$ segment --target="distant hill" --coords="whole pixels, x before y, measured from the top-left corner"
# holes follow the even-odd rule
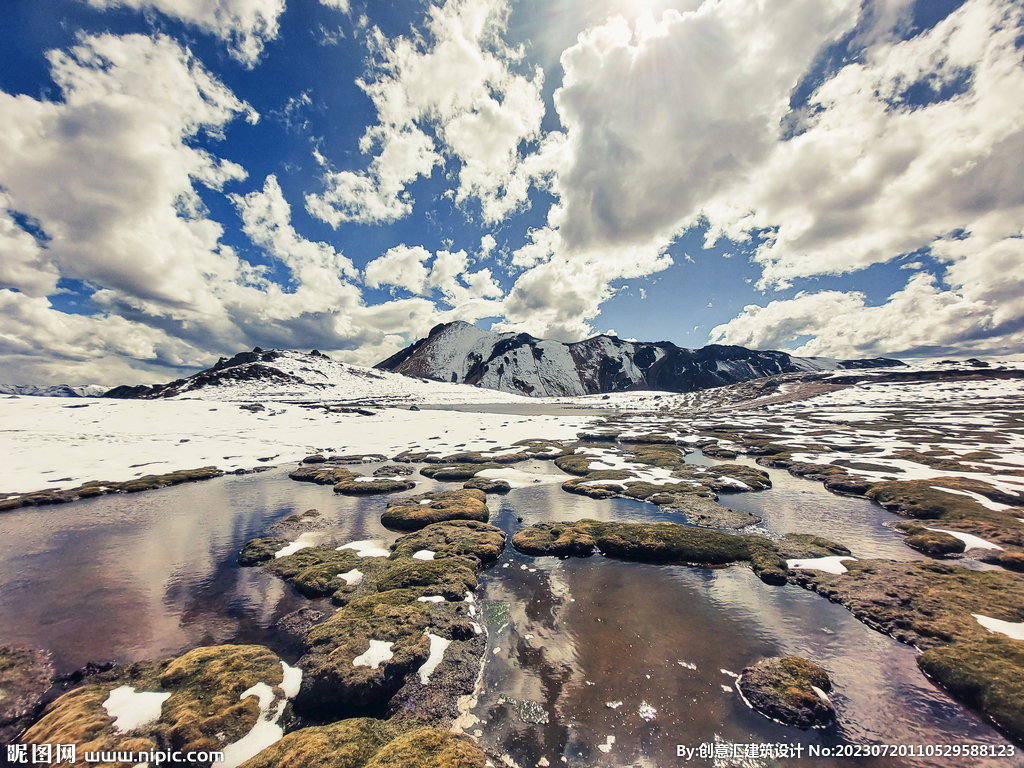
[[[0,394],[26,396],[67,397],[71,398],[84,397],[101,397],[109,388],[98,385],[70,386],[65,384],[50,386],[20,385],[0,385]]]
[[[390,403],[491,403],[523,400],[520,396],[414,378],[391,372],[337,362],[316,350],[309,353],[283,350],[265,350],[258,348],[222,359],[212,367],[189,377],[158,385],[120,386],[105,393],[105,398],[154,399],[182,396],[214,400],[269,401],[342,401],[367,403],[378,400]]]
[[[378,364],[375,368],[451,383],[462,383],[505,392],[531,396],[569,396],[637,390],[692,392],[783,373],[904,366],[900,360],[881,358],[854,360],[834,360],[823,358],[800,358],[781,351],[756,351],[737,346],[711,345],[697,350],[683,349],[669,342],[631,342],[603,334],[573,344],[541,339],[525,334],[496,334],[461,321],[435,326],[427,337]]]

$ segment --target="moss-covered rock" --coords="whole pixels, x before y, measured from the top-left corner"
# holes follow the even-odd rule
[[[810,534],[787,533],[777,544],[780,556],[786,559],[806,559],[835,556],[847,556],[852,553],[847,547],[827,539]]]
[[[494,463],[481,463],[477,464],[467,463],[432,465],[424,467],[419,470],[423,476],[440,481],[464,481],[470,479],[483,470],[497,468],[501,465]]]
[[[243,566],[253,566],[274,559],[276,553],[284,548],[290,543],[288,539],[274,536],[260,538],[249,541],[243,548],[238,558],[239,564]]]
[[[835,711],[827,696],[819,695],[814,688],[826,694],[832,689],[831,681],[823,668],[803,658],[793,656],[768,658],[744,669],[739,681],[740,690],[753,708],[770,718],[788,725],[807,727],[824,725],[835,719]]]
[[[511,489],[510,484],[506,481],[478,477],[474,477],[463,484],[463,489],[471,489],[480,490],[487,494],[503,494],[508,493]]]
[[[379,752],[366,764],[366,768],[484,768],[488,763],[487,756],[467,737],[432,728],[420,728],[401,736],[390,743]]]
[[[330,462],[330,464],[321,464],[303,465],[289,473],[290,479],[302,482],[310,482],[322,485],[334,485],[341,482],[350,480],[359,475],[344,467]]]
[[[848,573],[838,575],[814,571],[794,572],[793,580],[848,608],[860,620],[922,650],[917,662],[929,676],[961,700],[985,714],[1016,741],[1024,741],[1024,649],[1021,642],[986,630],[971,614],[977,614],[1011,622],[1024,622],[1024,576],[1000,571],[975,571],[956,565],[933,562],[898,563],[879,559],[845,563]]]
[[[62,696],[47,707],[43,716],[21,737],[24,744],[76,744],[80,753],[87,751],[146,751],[154,749],[190,751],[221,750],[245,736],[259,719],[259,705],[254,697],[241,698],[242,694],[259,682],[271,687],[276,702],[284,701],[285,694],[280,687],[284,669],[279,658],[268,649],[260,646],[223,645],[196,649],[168,663],[146,662],[115,670]],[[103,707],[113,690],[128,685],[137,692],[165,692],[170,694],[163,703],[157,720],[124,733],[115,728],[115,721]]]
[[[932,557],[944,557],[951,554],[959,554],[965,552],[966,546],[964,542],[947,533],[936,531],[909,523],[900,523],[895,527],[905,534],[904,543],[908,546]]]
[[[371,480],[360,480],[364,476],[359,475],[335,484],[333,488],[334,492],[345,495],[354,495],[359,496],[385,494],[409,490],[415,487],[416,482],[406,477],[377,477]]]
[[[668,523],[643,524],[639,523],[617,523],[592,520],[583,520],[572,523],[540,524],[519,531],[513,538],[513,547],[527,554],[567,556],[589,554],[594,546],[604,554],[638,561],[711,565],[748,561],[760,578],[768,583],[785,583],[788,569],[785,560],[779,557],[775,543],[761,537],[738,535]]]
[[[383,477],[406,476],[412,475],[416,472],[414,468],[406,464],[389,464],[379,468],[372,473],[376,477]]]
[[[375,755],[401,732],[400,727],[390,722],[373,718],[353,718],[322,726],[307,727],[285,735],[283,739],[263,751],[243,764],[243,768],[364,768]]]
[[[313,598],[338,595],[339,599],[356,593],[360,584],[349,584],[342,575],[358,569],[365,576],[381,567],[379,558],[363,558],[358,556],[354,550],[348,549],[337,550],[333,547],[315,546],[301,549],[284,557],[267,560],[264,564],[265,570],[294,585],[301,594]]]
[[[465,489],[454,491],[427,493],[391,501],[381,517],[381,522],[384,526],[393,530],[417,530],[434,523],[456,520],[473,520],[486,523],[489,518],[489,511],[485,502],[486,497],[483,491],[476,489]]]
[[[439,561],[452,557],[475,559],[479,565],[495,561],[504,549],[506,536],[502,530],[492,525],[475,521],[463,521],[459,520],[429,525],[417,532],[399,538],[392,547],[391,561],[411,557],[420,550],[434,552],[433,559]]]
[[[50,653],[41,650],[1,647],[0,652],[0,743],[13,743],[42,707],[43,697],[52,684],[54,671]]]
[[[426,593],[443,596],[448,600],[461,600],[467,592],[477,590],[477,581],[475,573],[477,563],[475,559],[460,557],[452,555],[441,560],[421,560],[410,558],[400,558],[388,561],[377,577],[377,589],[382,592],[394,590],[404,590],[418,588],[425,588]]]

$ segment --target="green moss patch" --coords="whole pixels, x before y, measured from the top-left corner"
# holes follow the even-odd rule
[[[432,524],[415,533],[401,537],[394,544],[391,560],[410,558],[417,552],[423,550],[434,552],[434,560],[438,562],[451,557],[468,558],[476,560],[478,564],[493,562],[499,557],[505,546],[505,533],[497,527],[481,522],[459,520],[455,521]]]
[[[835,711],[831,703],[822,699],[811,687],[816,687],[825,693],[831,691],[832,685],[828,675],[823,668],[803,658],[790,656],[765,659],[756,664],[744,669],[739,683],[740,689],[753,708],[770,718],[788,725],[807,727],[824,725],[835,718]]]
[[[949,534],[939,531],[935,531],[909,523],[900,523],[895,527],[906,535],[904,541],[907,546],[933,557],[942,557],[952,554],[958,554],[964,552],[966,547],[964,542]]]
[[[334,464],[313,464],[311,465],[303,465],[289,473],[290,479],[302,482],[310,482],[321,485],[335,485],[340,482],[348,481],[359,475],[345,467]]]
[[[474,477],[477,473],[486,469],[493,469],[501,466],[495,463],[484,463],[478,464],[460,463],[458,464],[446,464],[438,466],[427,466],[420,469],[420,474],[426,477],[440,481],[463,481]]]
[[[785,560],[779,556],[775,543],[761,537],[737,535],[669,523],[644,524],[638,523],[615,523],[592,520],[583,520],[572,523],[543,523],[523,529],[513,537],[513,547],[525,553],[535,555],[579,556],[589,554],[595,548],[604,554],[637,561],[710,565],[749,562],[761,579],[769,583],[785,583],[788,569]]]
[[[393,493],[412,489],[416,485],[415,481],[405,478],[396,479],[392,478],[379,477],[369,481],[361,481],[355,477],[341,482],[334,485],[333,489],[335,493],[360,496]]]
[[[489,517],[489,511],[485,502],[486,497],[483,491],[476,489],[465,489],[454,491],[421,494],[392,501],[380,518],[384,526],[393,530],[417,530],[434,523],[456,520],[473,520],[486,523]]]

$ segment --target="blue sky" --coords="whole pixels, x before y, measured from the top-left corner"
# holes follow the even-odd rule
[[[250,346],[320,349],[340,360],[372,365],[450,319],[568,341],[603,332],[694,347],[714,342],[838,357],[1018,356],[1024,349],[1024,80],[1021,5],[1010,0],[718,0],[428,0],[363,3],[346,0],[7,0],[0,46],[0,378],[12,383],[130,383],[167,380]]]

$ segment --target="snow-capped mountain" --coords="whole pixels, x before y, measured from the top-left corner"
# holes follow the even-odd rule
[[[212,367],[187,378],[161,385],[120,386],[105,393],[106,398],[149,399],[178,397],[228,401],[344,401],[350,403],[368,403],[378,400],[394,403],[490,403],[523,401],[523,396],[457,384],[445,384],[391,372],[337,362],[316,350],[309,353],[279,350],[263,350],[257,347],[253,351],[240,353],[231,358],[223,358]]]
[[[625,341],[605,334],[574,343],[538,339],[527,334],[495,334],[461,321],[435,326],[428,336],[374,367],[450,383],[463,383],[505,392],[533,396],[570,396],[636,390],[690,392],[782,373],[903,366],[901,361],[883,358],[841,361],[822,358],[800,358],[781,351],[756,351],[736,346],[711,345],[697,350],[682,349],[669,342],[648,343]]]
[[[40,396],[73,398],[80,397],[101,397],[109,388],[99,385],[70,386],[66,384],[50,386],[20,385],[6,385],[0,384],[0,394],[26,396]]]

